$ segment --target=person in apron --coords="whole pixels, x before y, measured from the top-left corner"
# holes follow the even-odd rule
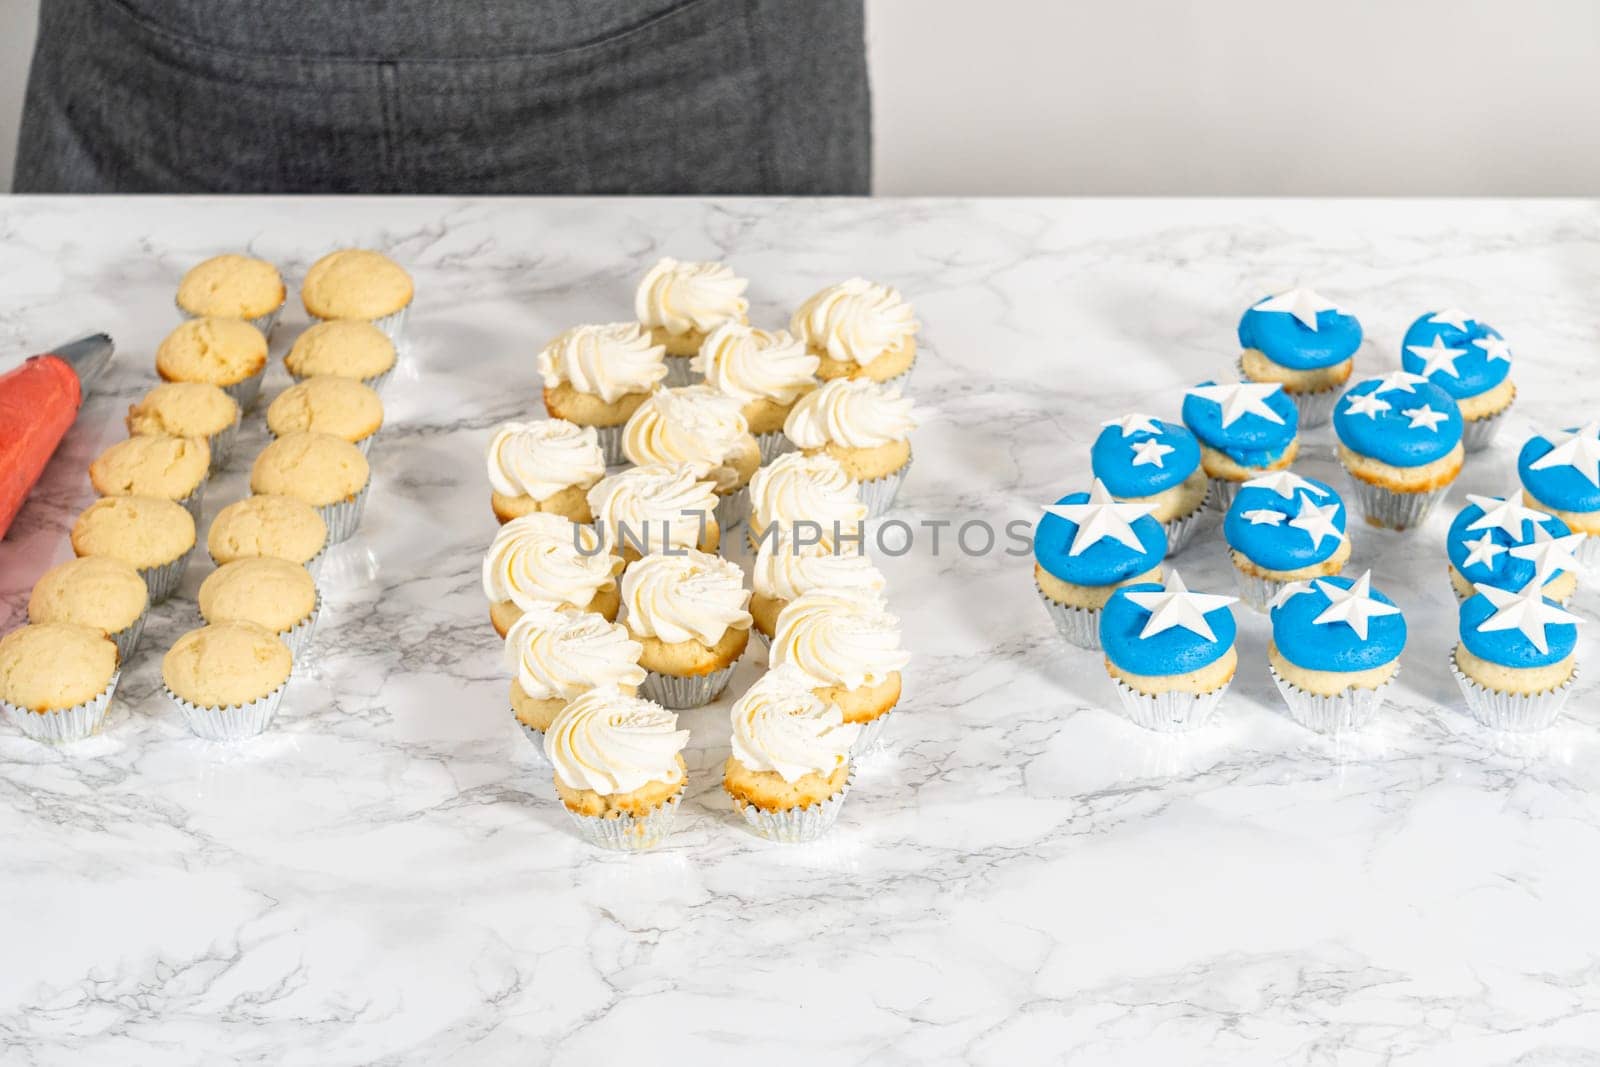
[[[38,38],[28,82],[14,183],[16,192],[514,194],[867,194],[870,190],[870,114],[862,0],[380,0],[365,3],[325,0],[42,0]]]

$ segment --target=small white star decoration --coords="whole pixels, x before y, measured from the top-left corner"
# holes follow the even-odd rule
[[[1573,469],[1592,484],[1600,487],[1600,421],[1592,421],[1576,431],[1568,432],[1562,441],[1549,452],[1530,465],[1530,470],[1542,470],[1565,466]]]
[[[1320,497],[1326,495],[1326,492],[1307,479],[1289,470],[1285,469],[1259,476],[1244,482],[1242,488],[1260,488],[1269,489],[1285,499],[1292,499],[1296,491],[1302,490]]]
[[[1470,504],[1478,507],[1484,513],[1466,527],[1468,531],[1499,529],[1514,538],[1521,540],[1524,522],[1531,521],[1538,524],[1550,517],[1545,512],[1528,507],[1524,504],[1520,491],[1514,489],[1507,492],[1503,498],[1497,498],[1467,493],[1466,498]]]
[[[1582,567],[1576,555],[1576,549],[1585,539],[1586,535],[1580,532],[1571,533],[1560,537],[1553,536],[1542,526],[1536,526],[1533,542],[1510,549],[1510,553],[1513,557],[1534,562],[1536,577],[1541,585],[1559,572],[1566,571],[1575,573]]]
[[[1387,392],[1400,391],[1411,393],[1415,392],[1414,386],[1418,384],[1427,384],[1427,379],[1421,375],[1415,374],[1402,370],[1396,370],[1378,379],[1378,384],[1371,395],[1379,395]]]
[[[1162,443],[1154,438],[1132,443],[1134,457],[1131,466],[1153,465],[1159,468],[1163,468],[1163,457],[1175,451],[1174,447]]]
[[[1216,641],[1216,635],[1204,617],[1207,613],[1237,602],[1237,597],[1190,592],[1178,572],[1174,570],[1168,574],[1161,592],[1130,592],[1125,594],[1129,601],[1149,612],[1150,616],[1139,635],[1142,641],[1170,629],[1181,627],[1208,641]]]
[[[1307,495],[1301,498],[1299,513],[1289,521],[1289,525],[1305,532],[1310,536],[1314,549],[1318,549],[1326,538],[1331,536],[1340,541],[1343,536],[1335,521],[1340,506],[1337,502],[1326,505],[1318,505]]]
[[[1288,519],[1284,513],[1268,509],[1255,509],[1241,513],[1242,517],[1249,522],[1252,526],[1261,525],[1280,526]]]
[[[1401,415],[1411,419],[1409,429],[1424,428],[1432,432],[1437,433],[1439,423],[1449,420],[1448,412],[1435,411],[1426,402],[1418,408],[1402,409]]]
[[[1125,438],[1140,432],[1146,432],[1154,434],[1161,434],[1161,429],[1153,417],[1138,413],[1134,413],[1117,418],[1109,419],[1101,423],[1102,428],[1115,426],[1121,430],[1121,436]]]
[[[1477,540],[1463,540],[1463,544],[1470,550],[1463,564],[1464,567],[1480,564],[1487,566],[1492,566],[1496,558],[1507,550],[1506,547],[1495,542],[1491,534],[1486,532]]]
[[[1343,623],[1350,626],[1361,640],[1366,640],[1369,632],[1369,619],[1400,614],[1398,607],[1382,602],[1371,596],[1370,587],[1371,570],[1361,575],[1349,588],[1342,588],[1323,579],[1315,579],[1312,584],[1329,600],[1329,605],[1312,622],[1319,624]]]
[[[1430,324],[1449,325],[1464,332],[1468,329],[1468,324],[1475,320],[1465,312],[1455,308],[1451,308],[1434,314],[1428,320]]]
[[[1046,512],[1075,523],[1077,528],[1068,556],[1078,556],[1091,546],[1108,537],[1136,551],[1143,551],[1144,547],[1132,525],[1135,520],[1151,513],[1156,506],[1116,500],[1098,477],[1093,483],[1087,502],[1078,504],[1051,504],[1044,507]]]
[[[1546,629],[1548,625],[1566,623],[1579,624],[1583,620],[1544,598],[1542,594],[1542,582],[1537,576],[1519,590],[1511,591],[1476,582],[1474,588],[1494,605],[1495,613],[1478,625],[1479,632],[1519,630],[1540,653],[1547,653],[1549,649]]]
[[[1467,350],[1447,347],[1444,343],[1441,335],[1436,335],[1431,345],[1407,345],[1407,351],[1425,361],[1421,373],[1425,378],[1441,370],[1453,377],[1460,377],[1455,364],[1456,359],[1467,354]]]
[[[1260,312],[1292,314],[1303,326],[1313,331],[1318,329],[1317,315],[1322,310],[1338,310],[1336,305],[1311,289],[1298,287],[1266,299],[1254,306],[1253,310]]]
[[[1199,386],[1188,389],[1186,394],[1219,405],[1222,415],[1221,425],[1225,428],[1247,414],[1253,414],[1280,425],[1284,423],[1284,419],[1266,403],[1266,399],[1280,391],[1282,387],[1276,383],[1239,382],[1221,385]]]
[[[1492,335],[1473,339],[1470,343],[1485,350],[1486,361],[1493,361],[1498,360],[1510,363],[1511,355],[1509,344],[1504,338]]]
[[[1364,415],[1375,420],[1381,413],[1391,410],[1392,405],[1379,397],[1376,391],[1363,394],[1346,395],[1347,404],[1346,413],[1352,415]]]

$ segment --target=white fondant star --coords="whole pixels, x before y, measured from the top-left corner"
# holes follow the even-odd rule
[[[1269,489],[1285,499],[1292,499],[1297,489],[1320,496],[1326,495],[1325,491],[1307,479],[1289,470],[1285,469],[1259,476],[1244,482],[1242,488],[1258,488]]]
[[[1337,502],[1326,505],[1318,505],[1307,495],[1301,499],[1300,509],[1296,516],[1288,522],[1290,526],[1304,531],[1311,537],[1314,549],[1319,549],[1323,540],[1330,536],[1339,539],[1343,536],[1335,521],[1340,506]]]
[[[1455,364],[1456,359],[1467,354],[1467,350],[1446,347],[1442,339],[1442,335],[1436,335],[1431,345],[1406,345],[1407,351],[1425,362],[1420,374],[1427,377],[1441,370],[1453,377],[1460,377]]]
[[[1569,434],[1549,452],[1530,465],[1530,470],[1542,470],[1562,466],[1570,467],[1594,485],[1600,486],[1600,421],[1594,421]]]
[[[1298,594],[1313,592],[1310,582],[1303,581],[1291,581],[1284,584],[1268,602],[1268,608],[1275,608],[1281,606]]]
[[[1478,626],[1479,633],[1518,629],[1542,654],[1548,652],[1547,625],[1562,623],[1580,624],[1582,619],[1545,600],[1542,594],[1542,581],[1536,576],[1521,589],[1513,592],[1482,583],[1474,583],[1474,588],[1495,606],[1496,612]]]
[[[1052,504],[1045,507],[1046,512],[1073,522],[1078,526],[1068,556],[1079,555],[1092,545],[1108,537],[1136,551],[1144,551],[1144,546],[1131,525],[1136,519],[1148,515],[1155,509],[1154,505],[1117,501],[1101,480],[1097,478],[1094,482],[1087,502],[1079,504]]]
[[[1526,506],[1519,491],[1510,491],[1502,499],[1472,494],[1465,496],[1469,503],[1481,509],[1483,514],[1467,526],[1468,531],[1499,529],[1516,539],[1521,540],[1524,521],[1539,523],[1549,517],[1546,513]]]
[[[1485,532],[1478,541],[1464,540],[1463,544],[1470,550],[1463,564],[1463,568],[1479,564],[1487,566],[1492,566],[1497,556],[1506,551],[1506,546],[1501,545],[1494,541],[1491,534]]]
[[[1486,361],[1502,360],[1510,363],[1511,355],[1509,344],[1504,338],[1495,336],[1485,336],[1471,340],[1472,344],[1485,350]]]
[[[1529,560],[1535,563],[1536,578],[1542,584],[1558,573],[1565,571],[1576,573],[1582,566],[1575,553],[1577,548],[1585,539],[1585,534],[1576,532],[1558,537],[1552,536],[1545,527],[1536,525],[1533,542],[1509,549],[1512,557]]]
[[[1266,299],[1254,306],[1254,311],[1285,313],[1291,314],[1308,329],[1314,331],[1318,329],[1317,315],[1322,310],[1338,310],[1336,305],[1311,289],[1298,287]]]
[[[1287,516],[1280,512],[1268,509],[1255,509],[1241,514],[1252,525],[1264,525],[1277,526],[1286,521]]]
[[[1215,633],[1205,618],[1206,613],[1222,608],[1237,601],[1237,597],[1190,592],[1176,570],[1167,575],[1162,592],[1132,592],[1125,594],[1130,601],[1151,613],[1139,636],[1142,641],[1174,627],[1181,627],[1209,641],[1216,641]]]
[[[1253,414],[1280,425],[1284,423],[1284,419],[1266,403],[1266,399],[1282,390],[1280,384],[1272,383],[1240,382],[1222,385],[1198,386],[1187,390],[1187,394],[1220,405],[1222,416],[1221,426],[1225,428],[1246,414]]]
[[[1371,573],[1369,569],[1346,590],[1322,579],[1315,580],[1314,585],[1329,599],[1329,605],[1312,621],[1317,624],[1342,622],[1350,626],[1361,640],[1367,640],[1370,618],[1400,614],[1400,608],[1378,600],[1370,595],[1370,581]]]
[[[1109,419],[1101,423],[1102,427],[1118,427],[1121,431],[1121,436],[1125,438],[1139,432],[1146,432],[1157,434],[1163,432],[1153,417],[1138,413],[1134,413],[1117,418]]]
[[[1468,323],[1475,320],[1465,312],[1455,308],[1451,308],[1434,314],[1428,320],[1430,324],[1449,325],[1464,332],[1468,329]]]
[[[1408,429],[1425,428],[1432,432],[1437,432],[1438,424],[1449,419],[1449,413],[1434,410],[1425,402],[1422,406],[1416,408],[1402,409],[1401,414],[1411,419]]]
[[[1415,392],[1414,385],[1428,382],[1425,377],[1402,370],[1396,370],[1378,380],[1378,385],[1373,391],[1373,395],[1394,391]]]
[[[1347,403],[1346,413],[1353,415],[1365,415],[1371,418],[1375,419],[1383,412],[1391,410],[1392,405],[1388,402],[1379,398],[1376,391],[1368,393],[1355,395],[1347,395]]]
[[[1135,467],[1143,465],[1153,465],[1159,468],[1163,467],[1162,457],[1175,451],[1174,447],[1162,443],[1153,437],[1145,440],[1132,443],[1134,458],[1131,465]]]

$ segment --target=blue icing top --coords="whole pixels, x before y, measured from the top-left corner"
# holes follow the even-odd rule
[[[1396,467],[1416,467],[1441,459],[1451,452],[1462,439],[1463,420],[1454,398],[1428,381],[1412,381],[1406,386],[1390,386],[1376,392],[1390,380],[1374,378],[1361,381],[1346,392],[1336,404],[1333,421],[1339,441],[1356,453]],[[1376,393],[1376,398],[1370,402],[1361,399]]]
[[[1238,338],[1243,348],[1260,350],[1273,363],[1295,370],[1311,370],[1335,365],[1353,357],[1363,338],[1362,328],[1356,317],[1331,308],[1318,311],[1316,315],[1317,330],[1310,329],[1294,315],[1287,312],[1260,311],[1259,302],[1244,313],[1238,327]]]
[[[1271,487],[1245,485],[1240,487],[1224,518],[1224,535],[1228,545],[1259,566],[1272,570],[1287,571],[1320,563],[1333,556],[1342,542],[1348,523],[1345,508],[1338,494],[1324,482],[1291,475],[1307,484],[1292,489],[1287,498]],[[1311,508],[1336,508],[1324,519]],[[1307,517],[1299,527],[1290,523],[1303,514]],[[1330,523],[1337,529],[1335,534],[1326,533],[1325,527]]]
[[[1564,465],[1552,466],[1536,471],[1531,466],[1558,446],[1543,435],[1535,435],[1523,446],[1518,458],[1519,477],[1524,487],[1543,505],[1563,511],[1582,512],[1600,511],[1600,486],[1591,481],[1575,467]],[[1568,433],[1579,432],[1570,428]]]
[[[1488,662],[1512,668],[1533,668],[1555,664],[1572,654],[1577,642],[1577,626],[1572,623],[1552,623],[1543,627],[1548,650],[1542,653],[1520,629],[1513,628],[1483,632],[1478,627],[1496,613],[1496,608],[1481,592],[1461,603],[1459,611],[1460,642],[1474,655]],[[1555,605],[1546,598],[1546,603]]]
[[[1153,495],[1182,484],[1200,464],[1200,451],[1195,437],[1181,425],[1159,420],[1151,420],[1160,431],[1137,430],[1128,435],[1116,424],[1105,427],[1094,442],[1091,451],[1091,464],[1094,475],[1102,480],[1114,496],[1134,499]],[[1141,461],[1141,455],[1156,458]],[[1157,442],[1153,447],[1145,442]]]
[[[1266,468],[1281,458],[1296,437],[1298,422],[1298,411],[1292,399],[1280,388],[1275,388],[1263,398],[1263,404],[1282,420],[1275,422],[1256,412],[1243,413],[1224,427],[1222,404],[1186,393],[1181,410],[1183,422],[1201,442],[1245,467]],[[1199,388],[1214,387],[1216,382],[1201,382]],[[1257,383],[1226,383],[1248,385]]]
[[[1216,638],[1212,641],[1181,626],[1173,626],[1144,639],[1139,636],[1151,617],[1151,611],[1136,604],[1127,595],[1131,593],[1161,593],[1165,588],[1161,584],[1144,582],[1118,588],[1102,610],[1099,632],[1104,653],[1117,667],[1130,673],[1151,676],[1169,676],[1197,671],[1217,661],[1235,644],[1236,624],[1231,611],[1226,605],[1204,613],[1204,618]]]
[[[1513,556],[1507,551],[1494,552],[1490,560],[1466,561],[1474,550],[1466,543],[1488,538],[1491,544],[1507,549],[1533,543],[1535,527],[1540,525],[1553,537],[1566,536],[1571,532],[1566,523],[1552,515],[1536,523],[1533,519],[1521,519],[1519,535],[1514,536],[1498,525],[1487,529],[1468,530],[1472,524],[1482,518],[1485,512],[1477,503],[1469,503],[1454,519],[1447,534],[1446,545],[1449,561],[1470,582],[1487,584],[1506,589],[1520,589],[1533,579],[1537,569],[1534,561]],[[1553,581],[1556,575],[1552,575],[1547,581]]]
[[[1418,318],[1409,328],[1402,341],[1402,366],[1408,372],[1427,375],[1431,382],[1458,399],[1477,396],[1499,385],[1510,373],[1509,349],[1504,345],[1502,335],[1484,323],[1468,317],[1465,330],[1452,323],[1431,321],[1437,313],[1429,312]],[[1431,372],[1426,369],[1431,363],[1435,366]],[[1416,352],[1414,347],[1430,351]]]
[[[1357,583],[1344,575],[1316,579],[1306,584],[1306,590],[1287,597],[1271,609],[1270,615],[1274,644],[1291,663],[1308,670],[1339,672],[1363,671],[1390,663],[1401,654],[1407,639],[1407,626],[1402,613],[1366,614],[1367,637],[1362,638],[1355,627],[1342,619],[1318,623],[1314,620],[1333,604],[1323,585],[1346,591]],[[1369,588],[1369,598],[1389,607],[1397,607],[1392,600],[1380,591]]]
[[[1037,562],[1054,577],[1073,584],[1087,586],[1111,585],[1154,569],[1165,557],[1167,545],[1165,529],[1147,514],[1136,519],[1130,525],[1145,549],[1136,551],[1112,537],[1103,537],[1076,556],[1068,554],[1079,527],[1074,521],[1046,512],[1036,525],[1034,535],[1034,551]],[[1089,493],[1079,492],[1061,498],[1057,504],[1082,504],[1089,500]]]

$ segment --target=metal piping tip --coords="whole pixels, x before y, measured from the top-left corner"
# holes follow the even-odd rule
[[[103,332],[81,338],[51,349],[50,353],[63,360],[74,370],[84,394],[88,395],[92,383],[109,365],[115,351],[113,339]]]

